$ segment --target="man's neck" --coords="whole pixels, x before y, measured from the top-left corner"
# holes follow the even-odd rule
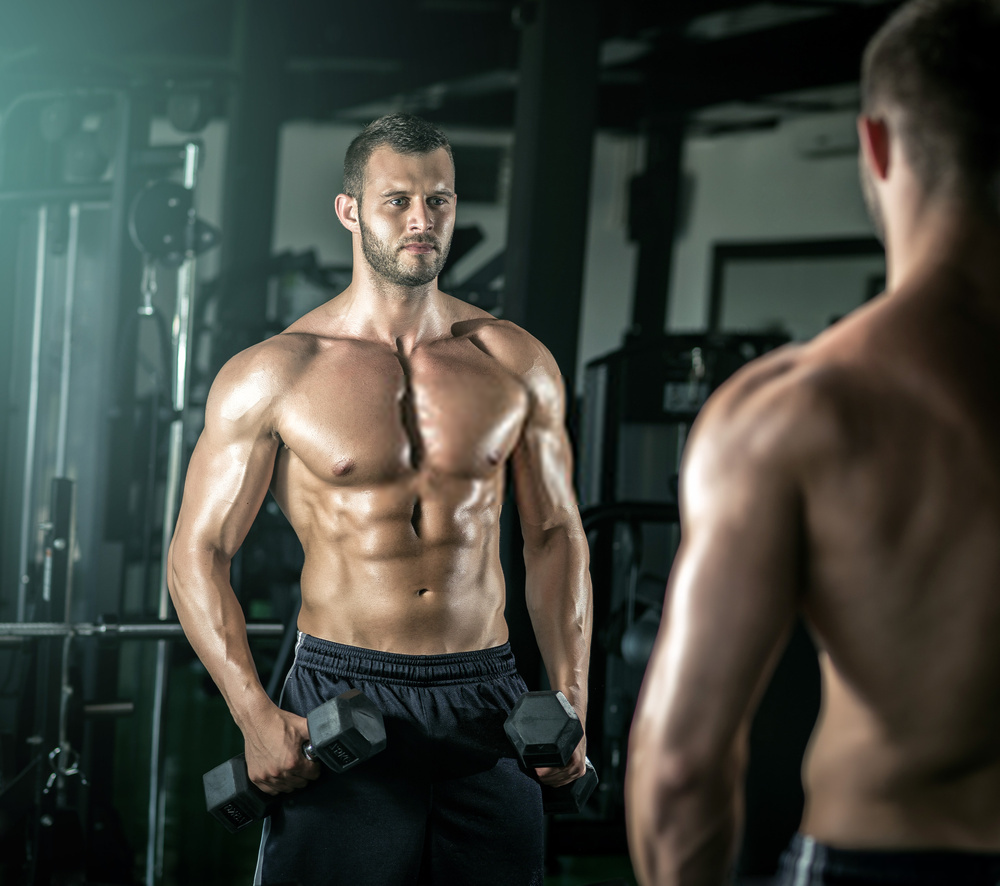
[[[421,343],[442,337],[447,332],[447,323],[443,315],[444,294],[438,289],[436,280],[420,287],[407,287],[389,282],[371,272],[367,275],[355,273],[351,284],[339,297],[343,311],[343,322],[352,335],[381,342],[406,355]]]
[[[1000,279],[1000,223],[987,218],[959,202],[946,200],[927,200],[898,214],[895,225],[889,224],[886,238],[887,288],[892,292],[931,273],[948,268],[958,272],[984,293],[995,291]]]

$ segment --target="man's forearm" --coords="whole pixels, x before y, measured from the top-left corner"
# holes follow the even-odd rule
[[[640,886],[727,886],[732,883],[737,829],[729,810],[716,810],[720,818],[713,821],[703,818],[682,827],[649,827],[630,837],[631,852],[635,863],[635,872]],[[678,804],[677,815],[683,815],[690,805]]]
[[[742,824],[743,795],[741,787],[745,761],[738,742],[720,759],[709,759],[699,752],[672,751],[665,746],[656,711],[644,711],[640,701],[638,716],[631,730],[625,793],[628,840],[637,878],[641,886],[721,886],[730,883]],[[645,704],[655,706],[658,700],[651,698]]]
[[[586,718],[593,605],[585,537],[561,530],[549,535],[545,544],[533,547],[525,544],[526,579],[526,600],[536,639],[552,688],[561,690],[582,718]]]
[[[222,694],[237,725],[246,733],[246,728],[270,701],[260,681],[249,645],[244,614],[228,580],[228,566],[215,561],[190,558],[186,564],[178,564],[172,553],[169,585],[172,599],[186,637]]]

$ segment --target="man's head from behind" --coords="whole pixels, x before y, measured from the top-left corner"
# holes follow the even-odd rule
[[[397,113],[381,117],[366,126],[351,142],[345,155],[343,191],[361,203],[365,180],[366,168],[373,152],[380,147],[387,147],[399,154],[427,154],[444,147],[449,157],[453,155],[447,138],[440,128],[421,118],[407,114]]]
[[[862,113],[871,118],[883,117],[892,122],[912,171],[926,194],[952,197],[994,217],[1000,217],[1000,9],[1000,0],[910,0],[885,23],[866,48],[862,71]]]

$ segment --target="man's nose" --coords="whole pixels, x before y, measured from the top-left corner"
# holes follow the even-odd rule
[[[426,205],[422,202],[415,202],[412,206],[408,221],[408,230],[416,232],[428,230],[433,227],[433,219]]]

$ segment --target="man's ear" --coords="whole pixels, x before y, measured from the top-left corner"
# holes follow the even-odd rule
[[[868,167],[876,178],[883,181],[887,178],[890,170],[890,135],[888,125],[884,119],[860,115],[857,120],[857,127],[862,154]]]
[[[350,231],[354,233],[360,233],[359,212],[359,207],[358,202],[355,198],[343,193],[339,193],[335,200],[335,208],[338,218],[343,226]]]

